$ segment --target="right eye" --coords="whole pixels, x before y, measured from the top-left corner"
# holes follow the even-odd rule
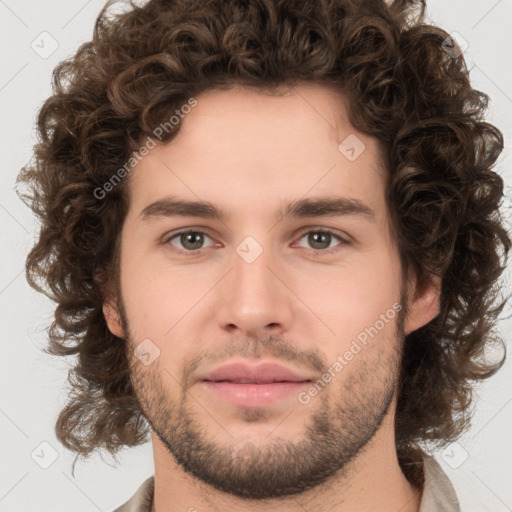
[[[211,239],[207,234],[202,231],[190,229],[186,229],[172,234],[164,239],[162,243],[165,245],[171,245],[173,250],[187,256],[198,254],[202,248],[205,236]],[[173,241],[175,238],[182,246],[182,248],[175,248]]]

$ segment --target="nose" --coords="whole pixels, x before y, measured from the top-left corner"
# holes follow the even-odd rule
[[[229,330],[231,334],[239,333],[245,336],[257,337],[267,335],[279,335],[289,330],[291,325],[296,299],[288,284],[289,275],[272,251],[252,239],[246,245],[242,244],[238,247],[230,261],[232,269],[221,282],[218,290],[219,296],[218,321],[223,329]]]

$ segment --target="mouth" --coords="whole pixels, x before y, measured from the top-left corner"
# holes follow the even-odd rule
[[[269,405],[292,398],[298,394],[302,389],[310,384],[311,380],[295,381],[254,381],[254,379],[238,379],[233,381],[229,380],[214,381],[208,380],[202,381],[207,391],[217,398],[237,406],[248,407],[261,407]]]
[[[295,369],[271,360],[262,361],[257,364],[250,364],[245,360],[233,360],[199,377],[199,381],[209,394],[217,399],[239,406],[248,407],[258,407],[267,406],[282,401],[291,399],[299,393],[301,389],[313,382],[314,374],[306,374]]]
[[[238,379],[218,379],[216,380],[204,379],[204,382],[229,382],[239,384],[262,384],[260,385],[269,384],[279,383],[286,382],[296,383],[305,382],[312,382],[308,379],[304,380],[296,379],[298,380],[286,380],[268,379],[260,378],[262,379],[246,378],[242,378]]]

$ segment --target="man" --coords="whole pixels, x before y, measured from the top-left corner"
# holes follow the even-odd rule
[[[423,442],[450,443],[468,424],[472,381],[492,375],[504,361],[491,365],[477,358],[488,344],[501,305],[491,300],[511,242],[497,214],[504,183],[491,169],[503,146],[500,130],[481,120],[487,97],[471,89],[462,57],[442,48],[448,34],[422,23],[422,7],[400,0],[389,6],[385,2],[152,1],[110,20],[102,11],[92,41],[56,70],[56,90],[42,108],[39,119],[41,142],[36,149],[37,166],[25,168],[20,178],[34,188],[31,205],[44,222],[40,238],[27,259],[28,280],[59,302],[48,351],[57,355],[79,354],[73,377],[74,394],[56,422],[60,442],[84,458],[101,446],[112,452],[144,442],[150,429],[156,471],[118,511],[235,511],[459,511],[454,489],[436,461],[420,448]]]

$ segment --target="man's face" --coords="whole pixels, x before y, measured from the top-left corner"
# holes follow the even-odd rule
[[[399,326],[402,278],[397,249],[389,234],[384,172],[379,169],[379,149],[375,140],[354,131],[334,93],[320,86],[299,86],[285,96],[274,97],[239,88],[228,91],[209,91],[197,97],[198,104],[188,113],[178,136],[170,144],[152,149],[131,173],[130,208],[122,231],[119,311],[122,315],[134,388],[161,450],[171,453],[186,472],[221,490],[242,497],[259,499],[299,493],[318,484],[347,466],[393,414],[403,330]],[[208,373],[231,361],[255,366],[268,361],[281,364],[308,382],[283,385],[238,383],[213,384],[203,380]],[[358,205],[333,215],[278,217],[290,202],[337,197]],[[170,209],[147,206],[169,198],[182,201],[208,201],[228,215],[222,219],[167,215]],[[144,364],[133,352],[142,342],[150,357],[160,353],[151,364]],[[192,235],[172,236],[183,230],[193,230]]]

